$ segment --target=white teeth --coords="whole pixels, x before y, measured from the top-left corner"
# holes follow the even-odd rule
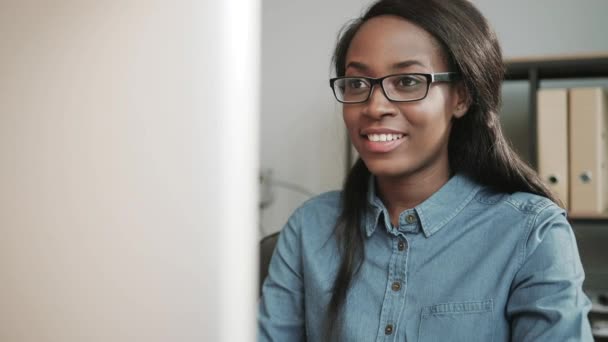
[[[400,139],[405,135],[401,134],[368,134],[367,136],[370,141],[376,142],[381,141],[383,142],[396,140]]]

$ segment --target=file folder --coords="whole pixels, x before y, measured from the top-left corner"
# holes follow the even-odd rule
[[[538,169],[539,175],[548,187],[562,202],[567,209],[569,206],[569,194],[568,131],[568,89],[540,89],[537,93],[537,151]]]
[[[570,196],[571,213],[578,215],[593,214],[604,214],[608,208],[608,203],[607,199],[608,189],[607,155],[608,151],[606,138],[607,124],[607,105],[606,92],[601,88],[579,88],[570,90],[569,104],[570,118],[570,159],[571,163],[570,172]]]

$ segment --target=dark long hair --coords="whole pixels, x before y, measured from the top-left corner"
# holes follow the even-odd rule
[[[454,120],[448,143],[449,164],[452,171],[466,175],[481,184],[500,192],[510,193],[521,191],[540,195],[548,198],[559,204],[559,200],[545,187],[536,173],[519,158],[503,135],[497,112],[501,104],[501,86],[504,76],[504,66],[500,47],[496,35],[481,13],[467,0],[380,0],[373,4],[362,17],[345,27],[340,35],[334,52],[333,61],[337,76],[344,76],[347,50],[353,38],[363,23],[371,18],[383,15],[392,15],[401,17],[429,32],[441,45],[452,71],[460,72],[466,89],[472,101],[467,113],[459,119]],[[363,234],[360,228],[363,216],[367,208],[367,188],[370,172],[360,158],[351,169],[345,181],[342,194],[342,209],[335,231],[342,258],[335,281],[325,323],[325,335],[328,340],[338,340],[341,327],[341,311],[346,300],[348,290],[362,263],[364,252]]]

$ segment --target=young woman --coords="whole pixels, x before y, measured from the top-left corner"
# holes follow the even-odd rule
[[[468,0],[380,0],[343,32],[335,50],[334,60],[337,77],[329,81],[337,100],[343,103],[343,116],[351,141],[361,156],[348,175],[343,191],[324,194],[307,202],[294,213],[282,231],[263,288],[259,311],[259,341],[592,341],[587,315],[591,303],[582,292],[583,272],[573,232],[558,202],[534,173],[512,151],[501,132],[498,114],[504,68],[497,38],[480,12]]]

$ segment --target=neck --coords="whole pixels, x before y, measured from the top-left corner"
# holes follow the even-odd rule
[[[450,172],[449,167],[442,167],[423,170],[411,175],[395,177],[385,176],[377,176],[376,179],[378,194],[387,208],[393,225],[397,225],[398,220],[400,213],[407,209],[413,208],[423,202],[442,187],[450,179]]]

